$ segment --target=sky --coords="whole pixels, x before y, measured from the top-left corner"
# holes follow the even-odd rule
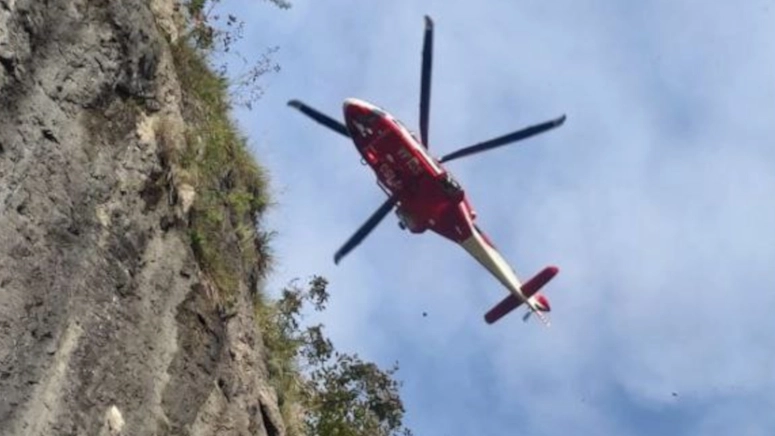
[[[607,1],[601,0],[488,0],[468,2],[392,0],[388,2],[292,0],[292,9],[280,10],[267,1],[228,0],[220,8],[245,20],[244,37],[235,47],[248,59],[259,57],[268,47],[280,47],[273,57],[282,71],[261,78],[265,93],[252,110],[238,109],[234,113],[258,160],[270,171],[275,202],[265,225],[278,233],[273,244],[277,259],[269,289],[278,289],[291,279],[319,274],[329,279],[330,307],[319,317],[337,348],[388,366],[398,360],[407,424],[419,436],[596,434],[775,435],[775,97],[775,1],[714,2],[694,0]],[[447,164],[471,197],[478,221],[524,281],[551,263],[561,272],[543,291],[552,303],[552,328],[521,320],[522,310],[490,326],[482,315],[506,295],[506,291],[462,249],[434,234],[413,235],[399,229],[392,214],[337,267],[332,255],[385,198],[368,167],[361,165],[353,144],[285,105],[295,97],[341,120],[342,100],[355,96],[383,107],[414,130],[418,124],[421,50],[424,14],[434,17],[435,31],[429,146],[435,156],[566,113],[564,126],[519,143]]]

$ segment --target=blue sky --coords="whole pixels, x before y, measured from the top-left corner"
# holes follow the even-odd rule
[[[231,0],[222,7],[246,20],[245,37],[237,48],[250,59],[275,45],[282,72],[264,77],[265,95],[252,111],[235,112],[256,156],[270,170],[276,202],[267,224],[278,233],[274,245],[279,262],[270,284],[275,290],[292,278],[320,274],[330,279],[331,304],[322,319],[337,347],[387,365],[398,359],[409,426],[419,435],[608,434],[775,435],[775,240],[775,3],[771,1],[725,2],[671,0],[635,2],[591,0],[446,2],[294,1],[291,10],[279,10],[268,3]],[[361,246],[335,267],[332,254],[384,199],[367,167],[361,165],[352,143],[285,106],[294,97],[341,119],[341,101],[354,96],[380,105],[412,128],[417,127],[423,15],[432,15],[436,24],[429,148],[437,155],[566,113],[569,117],[563,127],[512,146],[451,163],[447,166],[465,186],[479,215],[478,221],[524,280],[550,263],[562,269],[545,290],[553,306],[551,329],[520,321],[521,312],[489,327],[481,316],[507,292],[460,248],[430,233],[417,236],[399,230],[395,216],[389,216]]]

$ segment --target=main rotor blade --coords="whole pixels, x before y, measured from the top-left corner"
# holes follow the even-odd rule
[[[340,260],[359,244],[384,218],[393,208],[395,201],[392,196],[386,200],[350,238],[335,254],[334,258],[335,264],[338,264]]]
[[[542,133],[546,131],[561,126],[564,122],[567,116],[563,115],[555,119],[528,127],[515,132],[461,149],[443,156],[440,160],[441,163],[446,162],[466,156],[488,150],[524,139]]]
[[[321,124],[349,138],[350,135],[346,126],[342,123],[299,101],[299,100],[289,100],[288,105],[297,109]]]
[[[431,84],[432,59],[433,55],[433,21],[427,14],[425,17],[425,30],[422,57],[421,86],[420,111],[420,131],[422,143],[428,148],[428,132]]]

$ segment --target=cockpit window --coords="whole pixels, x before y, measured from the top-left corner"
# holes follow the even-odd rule
[[[361,115],[358,119],[367,126],[371,126],[373,123],[379,119],[379,114],[374,111],[370,113]]]
[[[421,142],[415,132],[407,128],[402,122],[395,118],[392,118],[395,123],[403,130],[409,134],[416,142],[421,143]]]

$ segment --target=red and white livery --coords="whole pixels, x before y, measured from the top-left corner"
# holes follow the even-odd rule
[[[342,247],[335,255],[336,263],[360,243],[377,224],[393,209],[397,213],[400,227],[414,233],[421,233],[430,230],[460,245],[484,267],[509,291],[509,295],[485,314],[486,323],[493,323],[523,303],[530,309],[525,318],[533,312],[548,326],[549,322],[544,313],[551,309],[548,299],[538,291],[558,273],[558,267],[548,266],[531,279],[523,283],[484,232],[475,224],[476,214],[464,190],[444,166],[445,162],[515,142],[559,126],[564,122],[565,116],[539,124],[487,141],[466,147],[437,159],[430,155],[428,147],[428,118],[430,94],[430,78],[432,51],[433,23],[427,16],[423,56],[420,113],[421,138],[417,137],[398,120],[382,109],[363,100],[348,98],[343,105],[344,125],[297,100],[291,100],[289,104],[324,125],[352,139],[364,163],[373,170],[379,186],[389,198]]]

